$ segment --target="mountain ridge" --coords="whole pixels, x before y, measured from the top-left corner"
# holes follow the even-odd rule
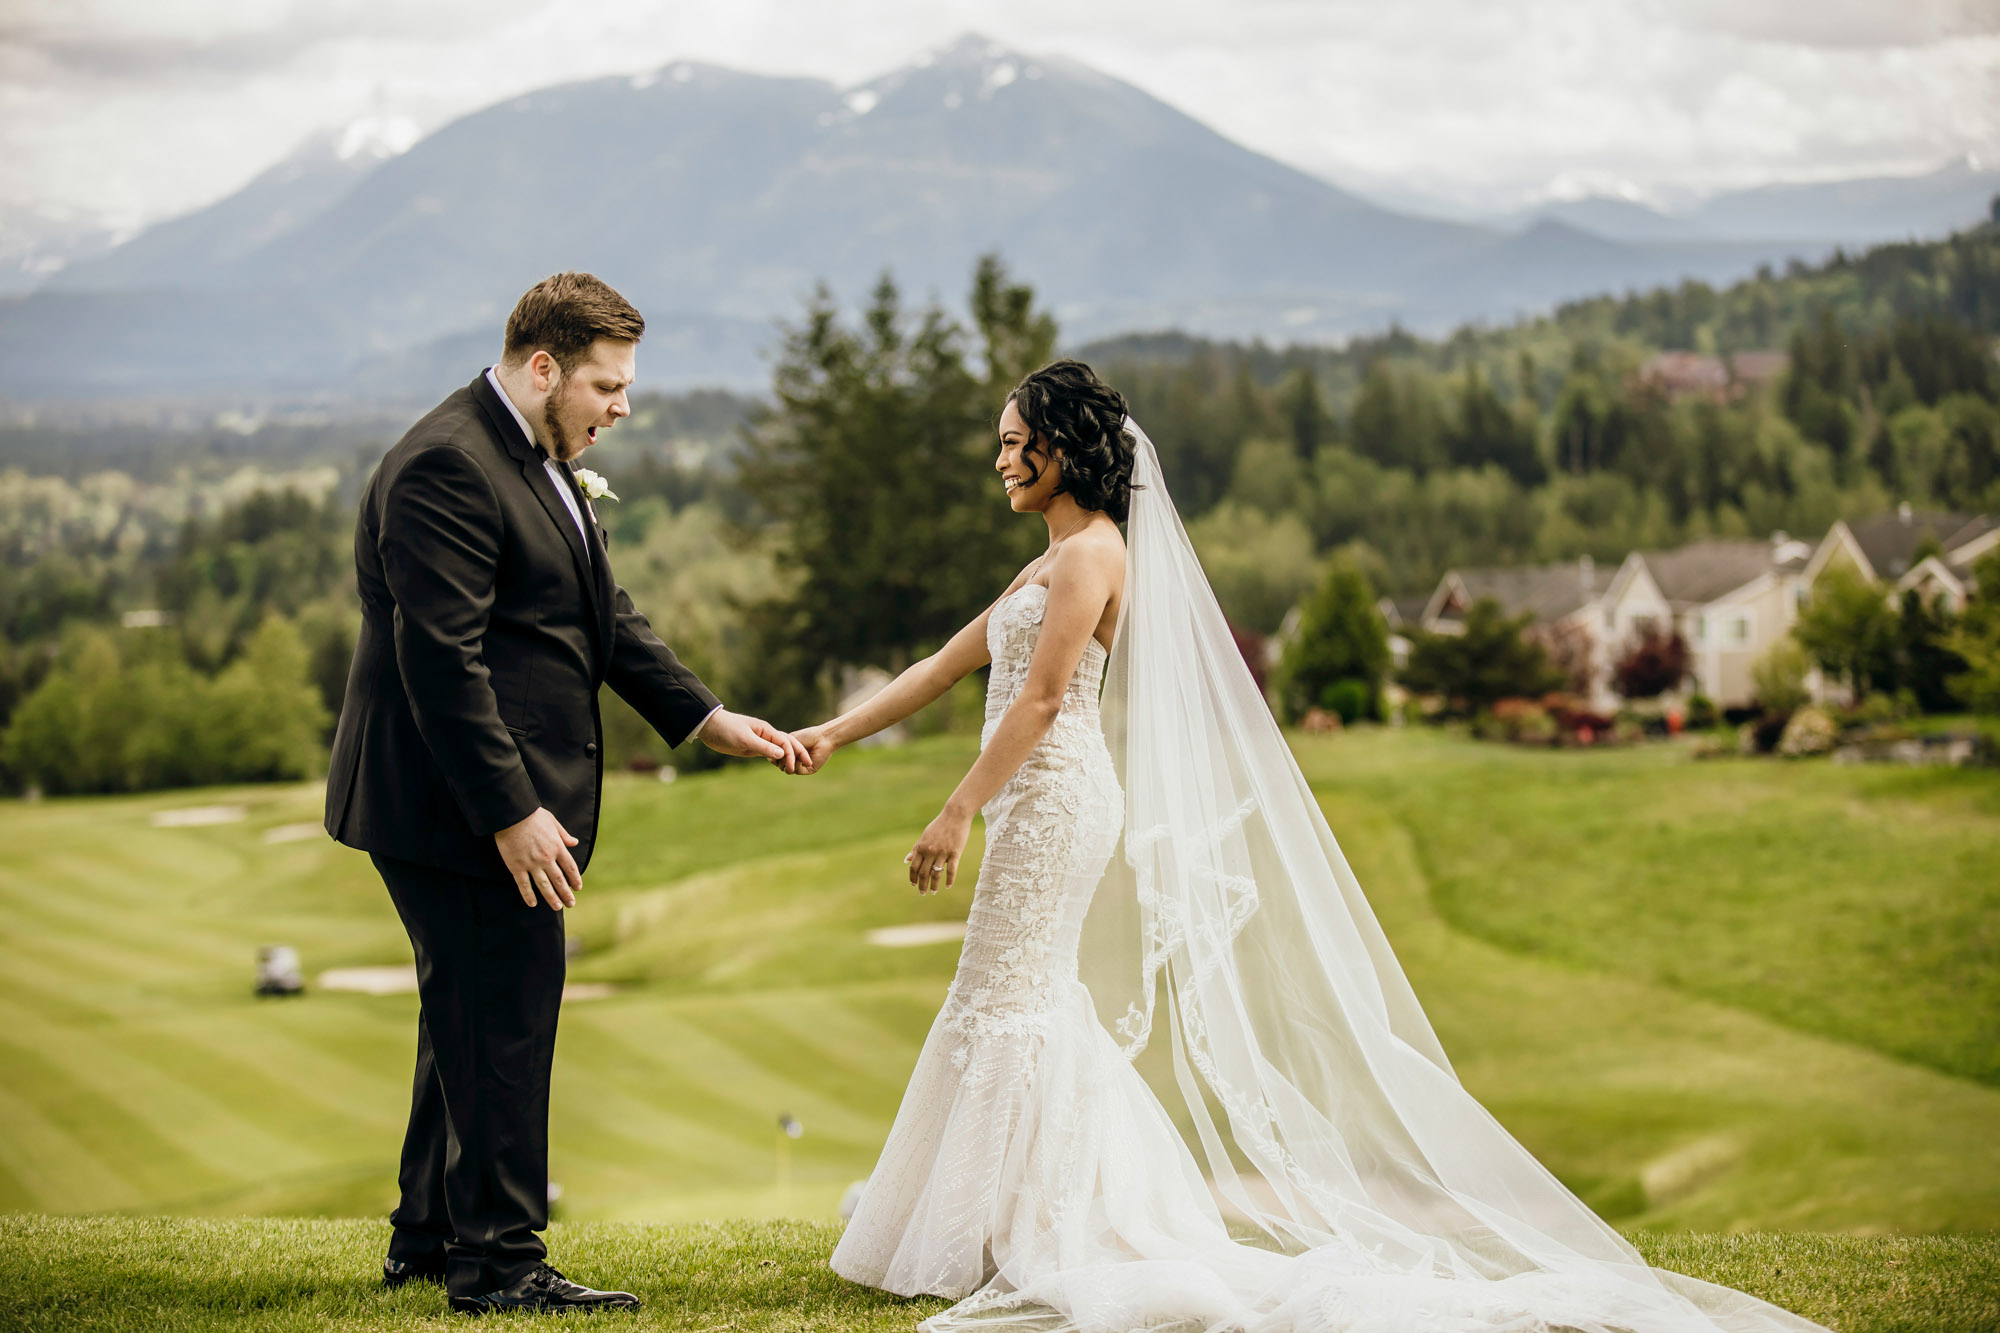
[[[1812,245],[1684,239],[1622,240],[1562,220],[1516,232],[1401,213],[1247,148],[1146,92],[1069,58],[1030,56],[971,35],[917,62],[851,87],[688,62],[534,90],[456,119],[401,153],[359,169],[308,154],[206,209],[172,220],[0,307],[0,393],[33,400],[52,382],[98,397],[170,392],[257,397],[423,397],[470,377],[459,357],[497,343],[499,326],[521,289],[557,268],[589,268],[627,293],[649,317],[649,379],[657,386],[761,384],[776,331],[821,284],[852,305],[888,270],[908,294],[956,303],[978,254],[997,251],[1052,309],[1073,341],[1165,326],[1213,336],[1331,339],[1400,322],[1418,330],[1510,317],[1585,294],[1694,276],[1722,282],[1784,257],[1816,257]]]

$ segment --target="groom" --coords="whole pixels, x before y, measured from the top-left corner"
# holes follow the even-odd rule
[[[362,497],[354,547],[363,618],[330,761],[325,827],[340,842],[370,853],[414,945],[421,1007],[414,1089],[383,1280],[441,1279],[458,1311],[636,1306],[630,1293],[596,1291],[567,1280],[546,1263],[548,1088],[566,958],[561,910],[574,905],[597,833],[603,763],[597,688],[606,682],[672,745],[694,736],[720,753],[767,758],[791,771],[805,758],[791,736],[727,710],[671,652],[611,575],[602,531],[571,467],[600,431],[626,416],[643,318],[616,292],[592,275],[564,272],[529,289],[506,322],[503,360],[422,418],[385,456]]]

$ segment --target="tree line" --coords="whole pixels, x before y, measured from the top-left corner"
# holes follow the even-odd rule
[[[2000,509],[1993,337],[2000,326],[2000,232],[1990,227],[1933,244],[1885,247],[1713,289],[1701,284],[1568,304],[1544,317],[1429,340],[1397,328],[1335,348],[1216,342],[1175,334],[1119,338],[1078,350],[1120,388],[1160,450],[1168,484],[1230,618],[1250,642],[1276,631],[1294,606],[1313,624],[1372,617],[1375,595],[1426,593],[1449,567],[1622,555],[1706,535],[1812,534],[1906,498],[1921,506]],[[1011,514],[993,481],[994,425],[1008,387],[1057,348],[1060,331],[1035,292],[988,258],[974,272],[963,314],[907,302],[887,275],[853,319],[822,291],[786,333],[765,404],[714,394],[650,400],[592,456],[625,499],[601,506],[621,577],[675,645],[733,703],[799,725],[829,706],[844,667],[900,668],[975,615],[1039,547],[1038,527]],[[113,471],[0,475],[0,756],[9,782],[57,792],[309,773],[338,706],[355,625],[351,513],[361,477],[394,432],[377,423],[360,442],[290,429],[288,448],[347,449],[348,459],[207,496],[187,484],[188,446],[156,433],[117,446],[172,460],[174,484]],[[1678,398],[1644,370],[1661,347],[1788,350],[1791,368],[1775,383]],[[1290,660],[1271,684],[1292,712],[1333,699],[1343,711],[1378,708],[1383,658],[1371,639],[1352,659]],[[183,719],[295,717],[298,726],[257,725],[273,744],[196,745],[194,734],[235,735],[220,721],[139,735],[132,702]],[[614,764],[667,757],[637,719],[607,695],[607,751]]]

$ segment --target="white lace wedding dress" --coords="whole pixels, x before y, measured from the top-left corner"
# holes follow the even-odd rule
[[[1098,710],[1107,654],[1089,643],[1048,734],[985,810],[986,843],[957,974],[924,1046],[883,1152],[830,1263],[845,1278],[903,1295],[936,1294],[959,1302],[922,1325],[930,1333],[1017,1328],[1043,1333],[1245,1329],[1265,1333],[1804,1333],[1818,1326],[1745,1295],[1653,1269],[1519,1148],[1449,1075],[1390,955],[1356,894],[1349,900],[1331,835],[1299,851],[1310,796],[1262,707],[1213,688],[1168,690],[1157,674],[1228,675],[1242,666],[1226,636],[1156,644],[1213,603],[1171,510],[1150,445],[1141,433],[1143,498],[1135,498],[1126,608],[1111,676],[1120,698],[1109,744]],[[1162,1103],[1129,1061],[1151,1026],[1152,998],[1131,1001],[1116,1041],[1096,1015],[1125,994],[1097,996],[1079,980],[1079,944],[1094,897],[1119,893],[1144,910],[1145,994],[1164,976],[1178,1084],[1210,1165],[1207,1179]],[[987,738],[1024,684],[1048,594],[1031,583],[1003,599],[990,615]],[[1254,1245],[1232,1237],[1215,1198],[1220,1193],[1257,1232]],[[1219,1104],[1243,1172],[1209,1118]],[[1164,750],[1124,724],[1175,735]],[[1161,660],[1133,662],[1128,634]]]

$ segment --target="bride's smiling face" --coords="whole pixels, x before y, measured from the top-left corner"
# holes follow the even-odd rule
[[[1008,401],[999,422],[1000,450],[996,465],[1011,506],[1016,512],[1043,512],[1052,501],[1061,476],[1060,458],[1039,450],[1029,452],[1031,433],[1013,401]]]

